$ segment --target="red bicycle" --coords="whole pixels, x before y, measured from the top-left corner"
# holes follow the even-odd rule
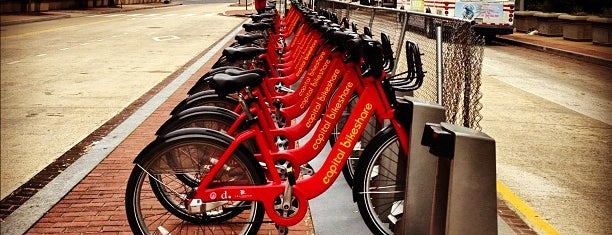
[[[265,108],[249,107],[246,101],[258,98],[246,89],[246,96],[240,93],[239,100],[249,126],[247,130],[232,137],[224,133],[208,129],[192,128],[182,129],[157,138],[135,160],[135,166],[129,179],[126,194],[126,210],[132,230],[138,234],[149,234],[159,232],[186,232],[193,233],[218,232],[246,234],[255,234],[263,222],[263,211],[277,225],[281,234],[286,233],[287,227],[298,223],[306,214],[309,200],[323,193],[337,178],[355,144],[365,128],[367,120],[373,115],[389,121],[404,157],[408,150],[408,137],[399,119],[402,115],[394,109],[395,96],[394,89],[405,89],[410,85],[405,81],[390,82],[383,70],[382,50],[379,42],[366,38],[348,39],[349,51],[354,52],[364,50],[361,54],[370,68],[363,75],[355,60],[344,72],[344,78],[320,121],[314,136],[301,150],[310,155],[330,136],[333,123],[337,122],[348,101],[359,85],[351,83],[355,79],[362,83],[363,91],[322,168],[311,176],[300,177],[300,171],[293,170],[310,160],[299,156],[294,150],[280,151],[267,140],[274,138],[265,123],[257,120]],[[236,80],[231,77],[213,77],[213,85],[219,93],[225,94],[237,91],[246,86],[257,86],[262,80],[255,75],[249,80]],[[251,139],[255,141],[259,149],[259,156],[255,156],[241,144]],[[389,193],[397,193],[403,185],[394,185]],[[194,182],[177,179],[186,175]]]

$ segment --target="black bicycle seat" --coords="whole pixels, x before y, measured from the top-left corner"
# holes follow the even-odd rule
[[[255,31],[259,31],[269,29],[273,29],[273,28],[272,24],[266,23],[246,23],[241,26],[248,32]]]
[[[229,47],[225,49],[224,50],[222,54],[228,59],[228,61],[234,62],[238,60],[247,60],[252,59],[266,52],[266,48],[254,47],[239,47],[237,48],[233,47]]]
[[[256,40],[263,39],[265,35],[261,34],[239,34],[235,36],[235,41],[236,39],[237,43],[242,45],[246,44],[251,43]]]
[[[232,69],[227,69],[223,72],[226,74],[231,75],[233,76],[246,74],[251,73],[255,73],[261,76],[264,76],[268,73],[264,70],[260,69],[247,70],[231,68]]]
[[[247,87],[251,87],[260,85],[263,79],[259,74],[255,73],[249,73],[238,75],[232,75],[221,73],[213,76],[210,82],[211,87],[216,91],[219,96],[225,96],[228,94],[236,92],[241,90]]]
[[[261,14],[257,14],[248,16],[255,22],[257,22],[263,19],[270,18],[272,18],[276,15],[273,13],[263,13]]]

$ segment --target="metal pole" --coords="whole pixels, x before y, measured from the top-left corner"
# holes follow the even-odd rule
[[[406,26],[409,18],[410,16],[407,12],[403,12],[400,14],[405,14],[404,20],[401,33],[400,35],[399,44],[397,49],[395,53],[395,58],[392,74],[394,76],[397,69],[400,57],[403,47],[406,30]]]
[[[350,3],[347,3],[346,6],[347,6],[346,9],[347,11],[346,16],[348,21],[350,22]]]
[[[370,20],[369,25],[370,30],[372,30],[373,23],[376,11],[376,8],[374,8],[373,7],[371,16]]]
[[[437,77],[438,98],[437,100],[438,104],[442,105],[443,103],[442,94],[443,96],[443,63],[442,46],[443,48],[442,41],[442,26],[437,26],[436,29],[436,61],[437,69],[436,67]]]

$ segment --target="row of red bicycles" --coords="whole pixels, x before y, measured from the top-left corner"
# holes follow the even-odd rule
[[[280,234],[288,234],[289,227],[302,221],[307,213],[309,200],[322,194],[337,180],[341,172],[353,190],[353,199],[358,205],[361,215],[373,234],[393,234],[395,223],[402,215],[408,145],[407,111],[397,107],[396,93],[416,90],[424,78],[418,46],[410,41],[405,45],[409,71],[394,76],[389,76],[394,64],[392,47],[388,36],[382,32],[378,41],[366,26],[360,34],[356,25],[329,12],[312,10],[295,0],[283,18],[271,3],[265,13],[251,16],[252,22],[242,25],[246,33],[235,36],[235,43],[224,50],[220,59],[188,92],[188,97],[175,107],[170,117],[157,131],[157,138],[136,156],[126,191],[126,212],[132,231],[136,234],[256,234],[263,223],[273,223]],[[320,169],[314,169],[308,163],[320,154],[328,142],[332,147]],[[306,141],[303,145],[296,144],[298,140]]]

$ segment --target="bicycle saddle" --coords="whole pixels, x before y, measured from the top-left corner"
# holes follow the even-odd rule
[[[267,23],[246,23],[241,26],[248,32],[255,31],[259,31],[269,29],[273,28],[272,27],[272,25]]]
[[[256,40],[263,39],[265,35],[261,34],[239,34],[235,36],[235,40],[239,43],[237,44],[246,44],[251,43]]]
[[[266,48],[254,47],[241,47],[237,48],[231,47],[227,47],[222,53],[222,55],[226,56],[226,57],[229,61],[234,62],[238,60],[247,60],[252,59],[266,52]]]
[[[262,13],[264,14],[250,15],[250,18],[255,22],[257,22],[263,19],[268,18],[272,18],[276,15],[273,13]]]
[[[255,73],[249,73],[238,75],[232,75],[220,73],[213,76],[210,82],[211,87],[216,91],[219,96],[225,96],[231,93],[237,92],[247,87],[252,87],[260,85],[263,79],[259,74]]]
[[[226,74],[234,76],[239,75],[247,74],[250,73],[254,73],[259,75],[263,77],[264,76],[268,73],[264,70],[260,69],[247,70],[232,68],[228,69],[227,69],[223,72]]]

